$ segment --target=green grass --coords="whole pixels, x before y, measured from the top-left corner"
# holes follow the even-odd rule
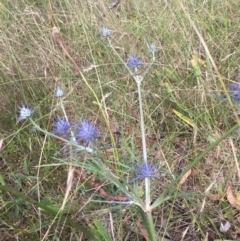
[[[239,48],[240,4],[234,0],[204,1],[156,1],[121,1],[117,7],[108,12],[108,7],[113,1],[57,1],[3,0],[0,4],[0,100],[0,136],[3,140],[0,170],[1,195],[0,200],[1,240],[144,240],[144,231],[148,229],[147,214],[134,204],[128,207],[109,203],[110,200],[99,193],[98,188],[89,184],[94,176],[105,192],[112,196],[124,196],[123,189],[144,201],[144,182],[140,181],[128,186],[125,182],[134,177],[133,162],[142,162],[142,144],[137,89],[137,85],[117,56],[108,45],[108,40],[99,36],[101,26],[108,26],[113,32],[110,38],[115,49],[125,62],[129,55],[135,54],[147,64],[151,62],[151,54],[146,47],[153,41],[158,48],[155,62],[142,83],[142,89],[148,159],[158,167],[162,167],[166,172],[151,180],[152,202],[165,193],[164,201],[153,209],[152,214],[158,241],[164,237],[170,240],[239,240],[238,210],[229,203],[226,190],[231,186],[235,196],[239,193],[238,159],[238,134],[228,132],[238,121],[236,110],[227,101],[223,103],[209,96],[223,94],[230,83],[237,81],[239,65]],[[51,131],[57,114],[63,116],[53,96],[56,85],[61,85],[68,93],[64,103],[68,117],[75,123],[81,118],[91,120],[100,131],[101,137],[97,139],[98,159],[89,154],[78,154],[71,157],[75,168],[84,167],[83,179],[75,175],[67,186],[67,178],[70,172],[69,162],[63,162],[60,143],[33,128],[29,121],[16,123],[18,107],[23,103],[36,108],[33,118],[43,129]],[[53,26],[60,29],[63,44],[84,75],[76,75],[76,68],[61,50],[52,37]],[[193,162],[196,174],[189,177],[183,185],[178,185],[181,176]],[[224,221],[229,221],[232,227],[227,233],[220,232],[220,223]],[[217,140],[224,139],[198,160],[201,154],[211,146],[210,140]],[[206,51],[195,29],[202,37],[210,55]],[[67,197],[63,212],[58,211],[64,202]],[[215,195],[216,201],[208,195]]]

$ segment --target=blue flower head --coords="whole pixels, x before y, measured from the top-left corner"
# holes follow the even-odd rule
[[[153,53],[157,51],[157,47],[156,47],[155,43],[151,43],[148,48],[149,48],[149,51]]]
[[[143,163],[145,164],[141,165],[136,164],[134,165],[135,169],[138,174],[135,178],[132,179],[129,183],[133,182],[139,179],[152,178],[156,178],[155,175],[156,174],[163,171],[159,170],[155,170],[154,166],[148,163]]]
[[[57,120],[54,124],[54,130],[53,132],[59,135],[65,135],[69,136],[69,132],[70,126],[69,122],[66,120],[64,119],[66,118],[61,118],[58,116],[57,115]]]
[[[107,37],[111,35],[112,31],[113,30],[109,30],[108,27],[104,26],[101,28],[101,36],[103,37]]]
[[[84,120],[82,121],[80,121],[78,126],[77,129],[77,134],[76,132],[77,137],[81,140],[86,141],[87,146],[89,142],[95,140],[97,135],[97,130],[95,126],[89,122]]]
[[[127,63],[128,67],[131,68],[137,68],[139,67],[144,63],[135,56],[128,56]]]
[[[54,96],[58,98],[60,98],[64,96],[65,94],[64,90],[59,86],[57,86],[55,92]]]
[[[19,113],[20,113],[18,118],[17,121],[18,122],[19,122],[26,119],[32,115],[34,111],[34,108],[29,108],[26,106],[22,104],[22,107],[19,107]]]
[[[229,86],[231,91],[230,94],[231,97],[235,100],[239,100],[240,98],[240,79],[238,79],[238,83],[236,84],[232,84]]]

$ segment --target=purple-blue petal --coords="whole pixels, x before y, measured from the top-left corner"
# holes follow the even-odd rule
[[[70,124],[69,123],[65,118],[60,118],[59,116],[57,117],[58,119],[54,124],[54,130],[53,132],[60,135],[69,135]]]
[[[136,177],[131,180],[130,181],[129,183],[133,182],[139,179],[152,178],[156,178],[155,175],[157,173],[162,171],[160,170],[156,170],[154,166],[148,163],[144,163],[141,165],[136,164],[134,165],[136,172],[139,174]]]
[[[144,63],[135,56],[128,56],[127,63],[128,67],[131,68],[137,68],[139,67]]]
[[[81,140],[86,141],[86,143],[88,143],[95,140],[97,135],[97,130],[95,126],[89,122],[84,120],[82,121],[80,121],[78,126],[77,129],[77,137]]]

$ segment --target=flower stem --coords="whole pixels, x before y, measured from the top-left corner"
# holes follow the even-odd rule
[[[138,90],[139,101],[140,117],[141,132],[142,138],[143,157],[144,164],[147,168],[148,163],[147,158],[146,141],[145,134],[145,130],[144,119],[142,102],[141,89],[141,82],[142,78],[140,76],[136,75],[135,78],[137,84]],[[146,211],[148,211],[149,210],[151,201],[150,196],[150,178],[148,177],[146,178],[145,179],[145,195]]]
[[[147,212],[147,218],[149,226],[150,238],[151,241],[155,241],[157,240],[155,228],[154,228],[155,226],[153,220],[152,214],[151,211],[149,212]]]
[[[56,135],[43,129],[36,124],[32,119],[33,118],[29,118],[30,121],[33,125],[35,129],[41,132],[42,132],[48,136],[50,136],[60,140],[64,142],[65,143],[69,143],[71,145],[76,147],[80,150],[85,150],[87,149],[83,146],[79,145],[79,144],[74,142],[70,142],[70,141],[66,139]]]
[[[142,103],[141,88],[141,82],[139,81],[135,81],[137,82],[138,92],[139,100],[140,116],[141,133],[142,137],[142,142],[143,154],[143,158],[144,164],[147,164],[147,154],[146,147],[145,130],[144,119]]]

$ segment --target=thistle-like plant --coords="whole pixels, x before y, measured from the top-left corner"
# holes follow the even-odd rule
[[[19,116],[17,122],[22,121],[26,119],[29,119],[33,125],[34,129],[44,133],[49,136],[53,137],[62,141],[64,147],[72,146],[74,150],[81,151],[86,150],[91,153],[93,150],[87,146],[89,141],[93,141],[96,136],[97,131],[95,127],[86,121],[83,121],[78,124],[76,128],[70,123],[66,112],[64,103],[63,98],[65,95],[65,91],[58,85],[55,90],[54,97],[56,97],[58,101],[58,105],[61,109],[63,113],[63,117],[59,117],[57,114],[57,120],[53,124],[53,130],[49,131],[42,128],[31,118],[35,108],[30,108],[23,104],[22,107],[19,107]],[[85,147],[79,144],[77,139],[80,139],[86,141]],[[74,131],[76,129],[76,134]]]
[[[89,122],[85,120],[81,120],[77,126],[76,136],[81,140],[85,141],[87,147],[89,143],[89,142],[94,141],[96,139],[97,135],[97,130],[95,126]]]
[[[60,135],[64,135],[69,136],[70,125],[68,121],[66,120],[64,119],[66,118],[61,118],[58,116],[57,115],[57,120],[54,124],[54,128],[53,133]]]
[[[129,181],[129,183],[131,183],[135,181],[140,179],[141,180],[147,178],[153,179],[157,179],[156,174],[162,172],[160,169],[156,170],[156,169],[152,164],[148,163],[145,163],[141,164],[135,164],[134,167],[135,170],[138,175],[136,177]]]
[[[136,82],[138,91],[139,103],[140,119],[142,142],[142,146],[143,156],[142,161],[135,166],[137,174],[137,176],[130,181],[130,183],[142,179],[145,181],[145,199],[144,201],[139,198],[137,194],[127,188],[127,183],[124,185],[114,176],[107,170],[98,158],[94,150],[90,144],[94,142],[98,134],[97,128],[90,122],[86,120],[80,120],[77,124],[73,124],[73,121],[69,121],[65,106],[64,98],[66,97],[65,91],[59,86],[56,87],[54,95],[56,98],[57,103],[56,107],[60,107],[62,113],[60,118],[57,114],[57,119],[53,124],[53,129],[50,131],[43,129],[38,125],[35,122],[31,117],[34,111],[34,109],[29,108],[24,105],[20,108],[20,114],[18,120],[18,122],[29,118],[35,129],[40,131],[51,137],[57,138],[63,142],[64,148],[69,147],[75,153],[85,150],[93,155],[92,162],[88,167],[93,171],[101,173],[105,178],[117,186],[127,196],[127,201],[120,202],[127,205],[134,204],[140,207],[143,211],[147,213],[150,231],[152,240],[155,240],[155,233],[153,221],[151,214],[151,184],[150,180],[156,178],[156,175],[159,171],[154,165],[148,162],[145,135],[145,130],[141,90],[141,84],[144,78],[150,69],[155,59],[155,53],[157,49],[156,45],[153,43],[148,46],[148,48],[152,55],[152,61],[140,75],[140,70],[145,64],[141,59],[135,55],[129,55],[127,61],[124,61],[115,49],[111,43],[110,37],[113,32],[106,27],[102,27],[101,32],[101,36],[107,39],[110,47],[118,57],[132,77]],[[72,162],[69,165],[69,174],[72,170]],[[80,144],[84,141],[84,145]],[[66,201],[65,197],[63,205]]]
[[[143,111],[142,98],[141,88],[141,84],[144,78],[149,71],[153,64],[155,60],[155,53],[157,50],[156,44],[151,43],[148,48],[152,55],[152,61],[143,73],[139,75],[139,70],[144,64],[142,60],[135,55],[129,55],[126,63],[114,47],[111,42],[110,35],[107,35],[108,43],[112,50],[123,64],[135,81],[137,85],[139,103],[140,119],[141,131],[142,143],[143,159],[143,163],[138,165],[138,175],[133,181],[144,178],[145,182],[145,205],[141,207],[147,214],[149,226],[150,234],[152,240],[156,240],[155,230],[153,220],[151,213],[152,208],[151,207],[151,184],[150,179],[153,178],[156,173],[156,168],[148,162],[147,153],[146,141],[145,136],[145,128]],[[105,27],[105,32],[107,28],[109,28]]]
[[[22,104],[22,107],[19,107],[19,116],[17,120],[17,122],[23,121],[24,120],[32,116],[33,112],[34,112],[34,108],[30,108]]]

